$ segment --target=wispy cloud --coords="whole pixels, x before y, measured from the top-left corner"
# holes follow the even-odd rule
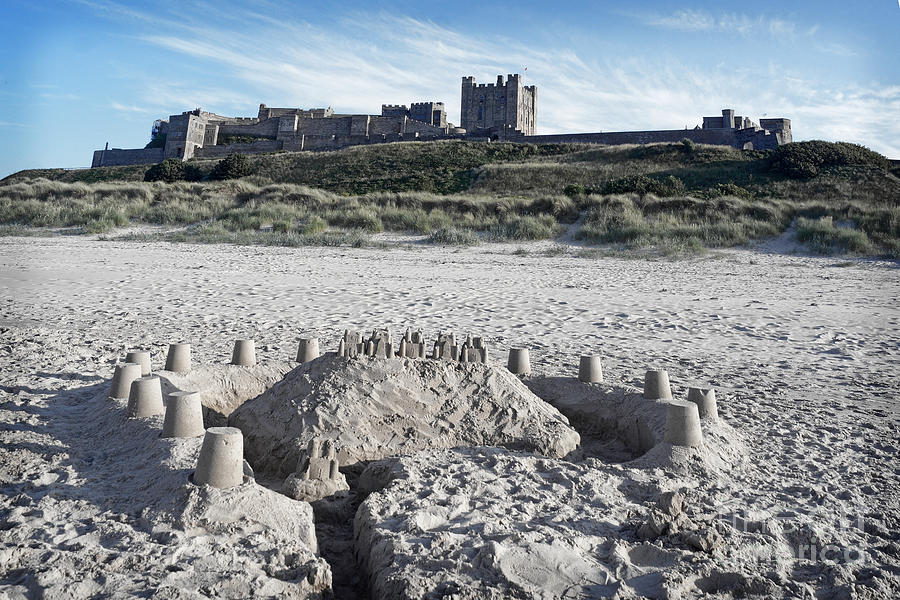
[[[820,42],[815,43],[815,48],[820,52],[837,56],[846,57],[854,57],[859,56],[859,52],[846,45],[836,42]]]
[[[173,19],[161,29],[168,33],[140,36],[145,43],[174,52],[217,74],[218,86],[212,87],[187,79],[168,78],[161,82],[146,84],[135,105],[116,104],[115,109],[147,112],[167,107],[173,112],[200,106],[223,114],[254,115],[256,104],[310,107],[331,105],[338,112],[378,113],[381,104],[428,100],[445,100],[451,121],[458,122],[460,76],[475,75],[480,82],[491,82],[497,74],[515,72],[527,63],[529,82],[538,84],[538,128],[540,133],[692,128],[704,114],[716,114],[724,106],[757,120],[762,114],[791,118],[797,139],[819,138],[858,141],[892,156],[900,156],[900,121],[883,118],[900,112],[900,88],[871,85],[839,91],[791,76],[788,67],[774,63],[764,72],[724,65],[689,65],[670,58],[601,58],[566,47],[544,48],[497,36],[476,36],[418,19],[381,13],[349,16],[336,26],[328,27],[250,13],[234,15],[234,27]],[[713,17],[705,13],[681,11],[659,25],[693,31],[725,30],[776,35],[814,35],[814,29],[801,29],[789,21],[738,16]]]
[[[128,105],[117,102],[113,102],[109,105],[111,109],[121,112],[131,113],[148,114],[153,114],[153,110],[147,108],[134,105]]]
[[[807,36],[814,35],[819,26],[802,27],[792,21],[776,17],[756,16],[734,13],[724,13],[716,15],[703,10],[681,9],[670,13],[627,13],[633,18],[649,26],[687,32],[721,32],[738,34],[746,36],[764,34],[775,37],[790,38],[802,35]]]

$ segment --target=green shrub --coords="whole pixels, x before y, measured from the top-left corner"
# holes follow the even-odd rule
[[[774,149],[771,159],[770,170],[795,178],[809,178],[818,175],[822,168],[846,166],[867,166],[888,169],[890,165],[888,160],[880,154],[860,145],[844,142],[830,142],[816,140],[786,144]]]
[[[649,194],[660,196],[675,196],[684,194],[685,186],[681,179],[671,175],[661,179],[640,175],[634,175],[610,181],[605,184],[602,193],[607,195],[628,193]]]
[[[586,195],[588,192],[584,185],[579,184],[569,184],[565,187],[563,192],[566,196],[570,197],[574,197]]]
[[[237,179],[251,174],[251,170],[249,161],[246,155],[238,153],[230,154],[217,163],[209,177],[215,180]]]
[[[698,192],[698,195],[705,198],[714,198],[730,196],[747,200],[753,200],[754,194],[745,188],[731,182],[727,183],[718,183],[714,187],[702,192]]]
[[[434,231],[429,238],[429,242],[434,244],[464,246],[470,246],[479,244],[480,240],[476,234],[470,230],[453,227],[443,227]]]
[[[170,158],[151,166],[146,172],[144,176],[144,181],[150,182],[157,181],[163,181],[169,183],[173,183],[184,178],[185,174],[185,165],[180,159],[174,158]]]

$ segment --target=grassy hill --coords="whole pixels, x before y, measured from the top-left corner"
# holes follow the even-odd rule
[[[248,156],[251,175],[237,180],[210,181],[217,160],[194,160],[187,163],[189,181],[170,183],[142,181],[149,166],[108,167],[83,170],[25,170],[0,181],[0,221],[11,232],[17,227],[80,227],[93,233],[133,223],[191,226],[169,236],[173,239],[283,244],[365,243],[365,234],[385,230],[423,233],[442,243],[476,243],[483,239],[516,240],[553,238],[575,223],[575,236],[587,242],[637,248],[651,246],[666,251],[731,246],[778,235],[794,224],[800,238],[822,252],[842,251],[871,255],[900,256],[900,180],[897,166],[858,145],[815,142],[791,144],[767,153],[685,143],[638,146],[546,145],[444,141],[360,146],[332,152],[273,153]]]

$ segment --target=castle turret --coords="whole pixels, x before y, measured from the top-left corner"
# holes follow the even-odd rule
[[[535,86],[524,86],[522,76],[518,74],[508,74],[505,83],[503,75],[497,75],[497,84],[486,84],[476,85],[474,77],[463,77],[461,95],[461,126],[469,132],[489,136],[495,139],[504,139],[514,134],[535,135],[535,116],[536,90]]]

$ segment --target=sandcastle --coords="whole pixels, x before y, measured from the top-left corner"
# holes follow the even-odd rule
[[[398,355],[401,357],[417,359],[416,358],[422,359],[426,357],[426,351],[424,335],[420,330],[414,332],[411,328],[407,328],[403,338],[400,343]]]
[[[344,475],[339,470],[339,466],[333,441],[316,438],[309,441],[306,452],[302,454],[298,462],[296,472],[292,474],[285,480],[282,491],[295,499],[312,502],[333,495],[337,492],[349,490],[349,486]]]
[[[386,329],[375,329],[367,340],[359,332],[346,330],[339,343],[338,354],[343,357],[352,358],[359,356],[367,356],[377,358],[399,358],[422,359],[428,358],[425,337],[421,330],[415,331],[408,327],[400,343],[394,342],[390,330]],[[488,351],[482,338],[469,335],[461,346],[457,344],[455,334],[446,334],[440,331],[432,347],[431,359],[437,360],[488,363]]]

